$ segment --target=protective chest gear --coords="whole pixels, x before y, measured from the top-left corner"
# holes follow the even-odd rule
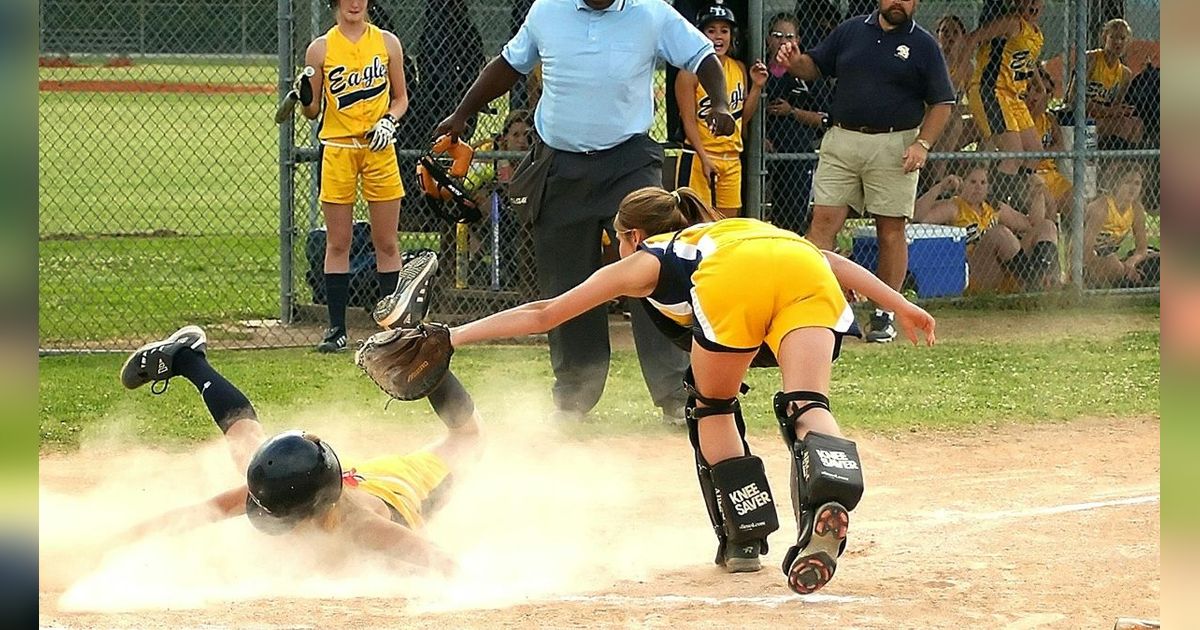
[[[279,534],[290,530],[301,520],[323,513],[339,499],[342,489],[342,472],[340,463],[335,453],[327,444],[300,431],[289,431],[272,437],[261,445],[252,458],[247,471],[248,495],[245,510],[250,521],[258,530],[271,534]]]

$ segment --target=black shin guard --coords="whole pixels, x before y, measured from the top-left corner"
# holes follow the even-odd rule
[[[685,408],[689,437],[694,450],[699,482],[708,513],[719,543],[714,563],[725,566],[727,542],[744,546],[757,545],[761,555],[768,551],[767,536],[780,527],[762,460],[752,455],[745,439],[745,425],[737,398],[715,399],[703,396],[695,388],[690,368],[685,378],[685,386],[689,395]],[[711,465],[706,462],[699,446],[698,421],[707,416],[732,414],[743,445],[744,455]],[[697,402],[704,402],[705,408],[698,407]],[[748,390],[743,384],[743,393]]]
[[[828,397],[816,391],[778,392],[774,398],[774,409],[785,441],[792,456],[791,485],[793,507],[801,536],[809,528],[806,519],[811,519],[813,511],[822,504],[832,501],[838,502],[848,511],[856,507],[861,498],[864,488],[860,461],[855,443],[846,439],[810,431],[802,438],[797,438],[795,423],[803,414],[815,408],[830,409]]]

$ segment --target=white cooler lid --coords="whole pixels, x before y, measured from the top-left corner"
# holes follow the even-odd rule
[[[906,226],[906,240],[911,241],[918,239],[947,238],[955,240],[966,238],[967,234],[966,228],[936,224],[911,223]],[[852,233],[854,238],[876,238],[876,231],[874,225],[855,228]]]

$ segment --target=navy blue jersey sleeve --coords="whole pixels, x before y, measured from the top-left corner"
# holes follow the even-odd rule
[[[818,44],[807,52],[824,77],[830,78],[836,76],[836,70],[837,58],[843,46],[848,31],[855,26],[855,20],[851,19],[842,23]]]
[[[925,86],[924,100],[927,105],[955,102],[956,97],[945,59],[935,40],[930,36],[928,45],[923,46]]]

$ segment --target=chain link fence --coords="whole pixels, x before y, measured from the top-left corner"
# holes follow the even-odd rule
[[[270,118],[311,40],[332,26],[325,0],[222,0],[200,3],[159,0],[46,0],[40,4],[40,345],[46,351],[125,350],[189,323],[200,323],[222,346],[308,346],[318,341],[325,320],[320,211],[317,196],[315,125],[301,119],[277,128]],[[969,225],[911,225],[909,288],[918,298],[950,297],[985,291],[1055,291],[1058,286],[1115,289],[1149,285],[1159,239],[1158,164],[1158,3],[1150,0],[1046,0],[1039,21],[1046,42],[1036,69],[1046,90],[1047,131],[1039,130],[1039,153],[999,152],[980,138],[967,95],[975,51],[950,50],[965,95],[921,182],[922,205],[943,209],[971,193],[998,206],[1003,200],[1025,218],[1040,211],[1053,228],[1054,273],[1034,276],[1017,264],[1003,267],[1000,279],[977,277],[986,265],[975,260],[984,236]],[[410,109],[402,121],[397,148],[405,191],[399,238],[402,249],[434,248],[441,263],[431,316],[446,322],[469,320],[538,297],[530,231],[508,208],[505,186],[530,139],[531,117],[541,90],[536,72],[474,119],[470,138],[479,151],[466,182],[484,217],[470,226],[450,224],[418,191],[414,163],[429,147],[430,132],[519,25],[531,2],[377,0],[371,3],[372,21],[397,35],[405,47]],[[743,196],[745,212],[804,234],[811,212],[811,179],[823,130],[810,114],[826,111],[836,81],[794,82],[772,76],[758,115],[748,125]],[[861,0],[729,1],[739,18],[738,54],[748,61],[769,55],[777,14],[791,14],[800,45],[810,47],[847,16],[862,11]],[[681,133],[671,71],[657,73],[655,138],[667,146],[666,183],[671,183]],[[932,32],[951,14],[970,32],[995,0],[924,0],[917,19]],[[370,246],[351,256],[364,275],[351,300],[351,336],[369,333],[374,325],[365,314],[375,294]],[[838,240],[839,249],[870,267],[877,253],[868,220],[850,220]],[[1071,81],[1076,49],[1102,51],[1088,56],[1111,74],[1096,73],[1079,88]],[[1109,20],[1120,17],[1130,26],[1123,48],[1100,33]],[[1013,161],[1038,173],[1036,178],[995,177]],[[1007,228],[1023,249],[1039,240],[1017,226]],[[706,2],[675,0],[680,12],[691,18]],[[1074,126],[1076,109],[1094,124]],[[1070,96],[1077,91],[1086,98],[1082,110]]]

